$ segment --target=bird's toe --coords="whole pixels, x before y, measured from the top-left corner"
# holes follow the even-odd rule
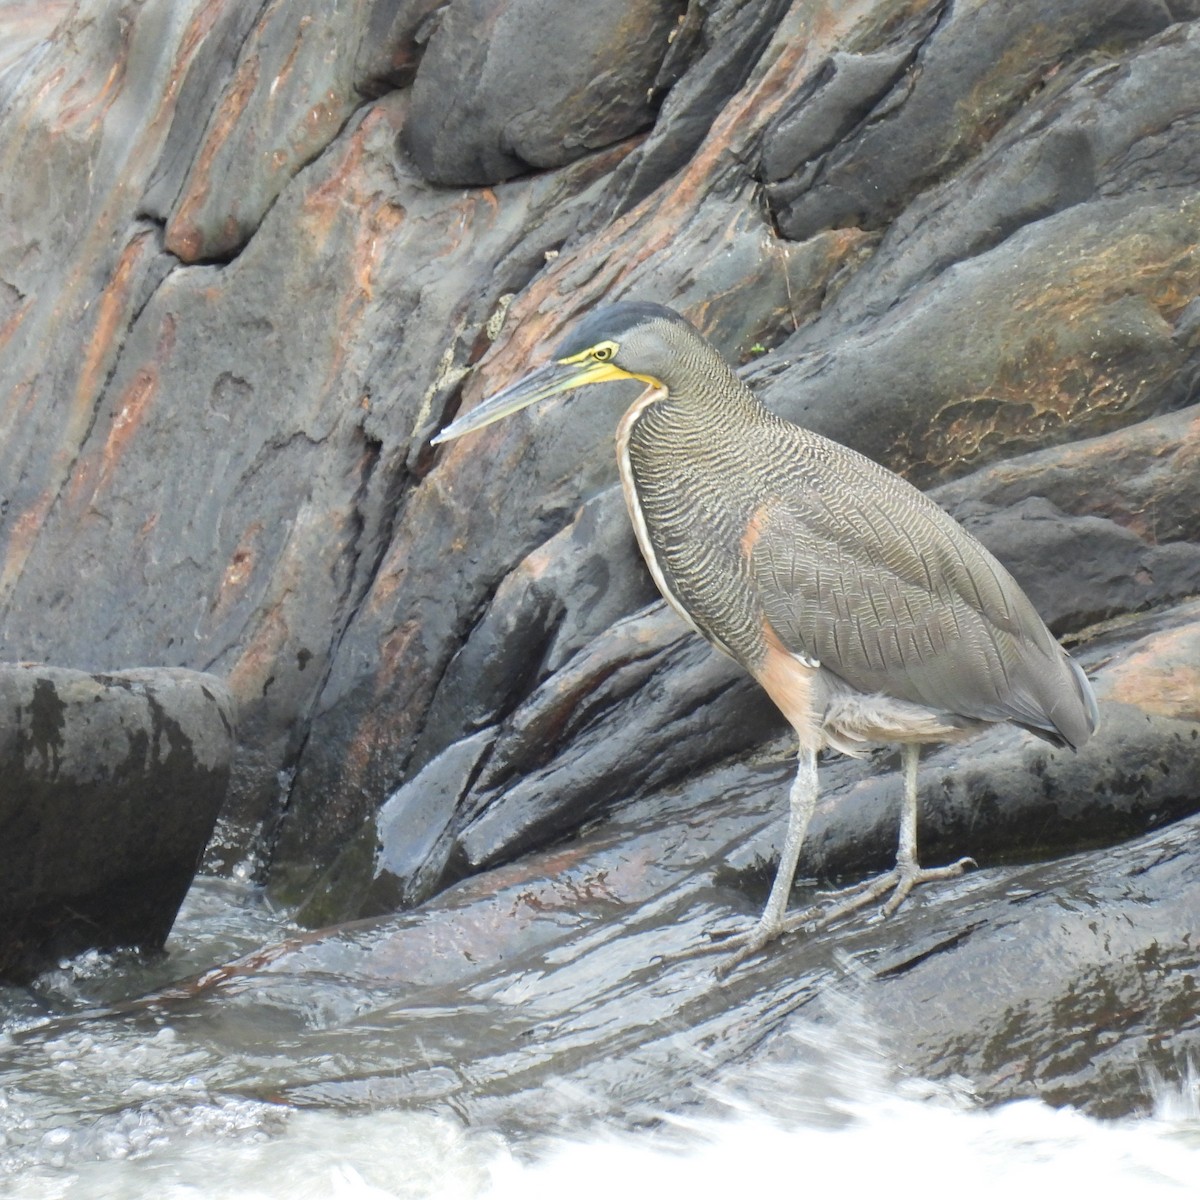
[[[977,866],[975,861],[967,856],[948,865],[934,868],[922,868],[916,863],[898,864],[895,873],[898,877],[891,894],[880,910],[881,917],[887,918],[894,914],[917,886],[925,883],[942,881],[961,876],[966,870]]]

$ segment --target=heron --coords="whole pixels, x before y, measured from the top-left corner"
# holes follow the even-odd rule
[[[741,665],[766,692],[795,732],[797,759],[780,859],[764,909],[751,931],[731,940],[731,967],[799,926],[826,926],[885,896],[881,914],[889,917],[918,884],[955,877],[974,864],[968,857],[935,869],[920,867],[917,851],[917,769],[921,744],[956,741],[991,723],[1010,722],[1059,747],[1081,748],[1096,730],[1098,714],[1094,693],[1081,667],[1059,645],[1017,582],[983,545],[914,485],[871,459],[768,410],[722,356],[683,316],[658,303],[622,302],[593,309],[574,326],[548,362],[455,420],[432,440],[436,445],[463,436],[537,402],[589,385],[621,380],[639,380],[645,388],[619,421],[615,438],[619,477],[638,545],[656,585],[670,607],[708,642]],[[880,745],[900,746],[904,785],[896,861],[893,869],[847,890],[823,910],[786,914],[799,857],[818,796],[817,755],[828,748],[858,757]]]

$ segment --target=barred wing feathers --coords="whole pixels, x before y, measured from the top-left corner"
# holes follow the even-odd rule
[[[798,444],[772,494],[755,514],[749,568],[767,620],[789,651],[815,660],[860,691],[884,693],[946,713],[989,721],[1012,720],[1056,742],[1078,746],[1088,739],[1095,725],[1095,701],[1079,667],[1062,651],[1015,580],[978,541],[911,485],[867,458],[810,432],[779,422]]]

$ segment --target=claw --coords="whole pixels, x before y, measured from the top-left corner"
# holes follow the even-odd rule
[[[790,918],[784,924],[784,932],[789,932],[804,925],[813,930],[824,929],[891,892],[892,894],[880,909],[880,917],[887,918],[894,914],[915,887],[925,883],[945,880],[961,876],[965,870],[978,866],[974,859],[966,857],[946,866],[926,869],[914,864],[899,864],[891,870],[843,891],[844,901],[825,910],[814,920],[806,912]]]
[[[718,979],[725,979],[735,968],[761,950],[772,940],[776,933],[769,931],[761,931],[757,926],[749,935],[743,935],[744,939],[743,944],[715,967],[714,973]]]
[[[736,947],[731,954],[717,965],[715,972],[718,978],[725,978],[738,966],[761,951],[774,940],[803,926],[821,913],[820,906],[811,906],[781,922],[770,922],[760,919],[753,928],[745,933],[728,936],[725,948]]]
[[[974,860],[968,857],[944,867],[927,869],[895,869],[900,874],[892,894],[881,909],[881,915],[886,918],[894,914],[915,887],[922,883],[944,880],[961,876],[967,868],[977,866]]]
[[[885,873],[833,893],[823,893],[841,897],[841,902],[825,909],[815,904],[774,923],[761,919],[749,931],[738,933],[733,930],[712,931],[708,935],[715,949],[733,949],[715,968],[714,972],[718,979],[725,979],[739,966],[778,938],[800,931],[814,932],[828,928],[860,909],[892,892],[880,910],[879,916],[886,919],[897,911],[914,888],[922,884],[959,877],[969,868],[978,867],[974,859],[966,857],[946,866],[925,869],[915,864],[900,864]]]

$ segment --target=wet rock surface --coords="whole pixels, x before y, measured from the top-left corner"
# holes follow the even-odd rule
[[[352,1109],[413,1105],[451,1112],[476,1125],[536,1136],[606,1119],[635,1124],[707,1099],[709,1082],[736,1064],[780,1062],[802,1072],[855,1028],[884,1045],[883,1057],[895,1074],[945,1084],[986,1104],[1033,1096],[1108,1117],[1144,1112],[1153,1071],[1172,1079],[1200,1042],[1194,943],[1200,867],[1192,850],[1200,816],[1183,816],[1200,756],[1200,707],[1195,679],[1200,613],[1194,604],[1147,616],[1091,650],[1100,685],[1103,727],[1117,744],[1091,762],[1000,729],[927,764],[923,792],[930,863],[970,849],[982,865],[958,880],[921,888],[890,921],[861,915],[831,930],[789,936],[720,981],[721,933],[749,927],[764,895],[790,767],[767,759],[725,764],[627,805],[571,842],[465,879],[413,911],[295,938],[129,1005],[19,1034],[1,1057],[32,1095],[60,1087],[53,1063],[79,1037],[134,1044],[169,1024],[192,1078],[155,1091],[157,1105],[257,1101]],[[822,766],[825,788],[806,870],[826,876],[885,864],[893,851],[900,782],[894,774],[844,760]],[[118,1079],[71,1100],[80,1119],[104,1114]],[[1136,690],[1157,679],[1155,710],[1139,706]],[[863,823],[863,789],[885,788],[872,802],[875,824]],[[1073,785],[1075,770],[1093,780],[1089,796]],[[795,892],[796,905],[814,898],[808,879]],[[1139,753],[1145,760],[1140,775],[1126,770]]]
[[[224,683],[212,676],[171,668],[92,675],[53,667],[0,664],[0,915],[0,979],[27,979],[57,960],[91,948],[161,949],[196,870],[226,794],[235,737],[233,704]]]
[[[1103,733],[1077,754],[1060,753],[1014,728],[996,728],[963,744],[925,753],[921,772],[922,854],[941,860],[970,854],[985,863],[1035,858],[1102,841],[1111,842],[1200,809],[1194,782],[1200,680],[1189,664],[1200,657],[1191,604],[1149,618],[1164,629],[1140,639],[1133,628],[1119,626],[1076,652],[1095,676],[1104,711]],[[464,871],[514,857],[547,825],[564,831],[583,809],[598,817],[611,809],[602,791],[562,794],[548,769],[532,769],[517,780],[491,786],[488,769],[479,767],[488,739],[479,733],[435,760],[381,809],[375,879],[364,906],[377,911],[421,900]],[[856,764],[831,755],[822,769],[822,793],[837,794],[839,818],[832,834],[824,807],[814,817],[801,868],[827,878],[885,869],[894,857],[901,790],[893,756],[882,753],[872,761]],[[699,760],[714,725],[731,738],[744,735],[741,726],[770,727],[771,712],[727,663],[720,679],[705,681],[698,671],[690,694],[696,707],[669,723],[678,736],[694,736],[692,754]],[[635,719],[622,710],[610,721],[591,719],[592,736],[582,743],[591,779],[638,769],[615,758],[617,723]],[[776,717],[775,778],[763,791],[764,810],[782,822],[791,769],[783,724]],[[761,853],[748,835],[746,846],[728,852],[731,869],[746,869]],[[650,703],[638,735],[653,739],[663,713]],[[635,628],[669,625],[667,614],[658,612],[628,623]],[[628,791],[654,793],[644,777],[633,777]],[[769,881],[769,851],[759,861],[763,889]],[[519,746],[520,726],[506,732]],[[688,794],[703,795],[703,788],[683,785]],[[676,644],[689,640],[669,626]],[[509,752],[502,738],[494,757]],[[658,695],[650,676],[651,702]],[[343,885],[333,874],[330,887]]]

